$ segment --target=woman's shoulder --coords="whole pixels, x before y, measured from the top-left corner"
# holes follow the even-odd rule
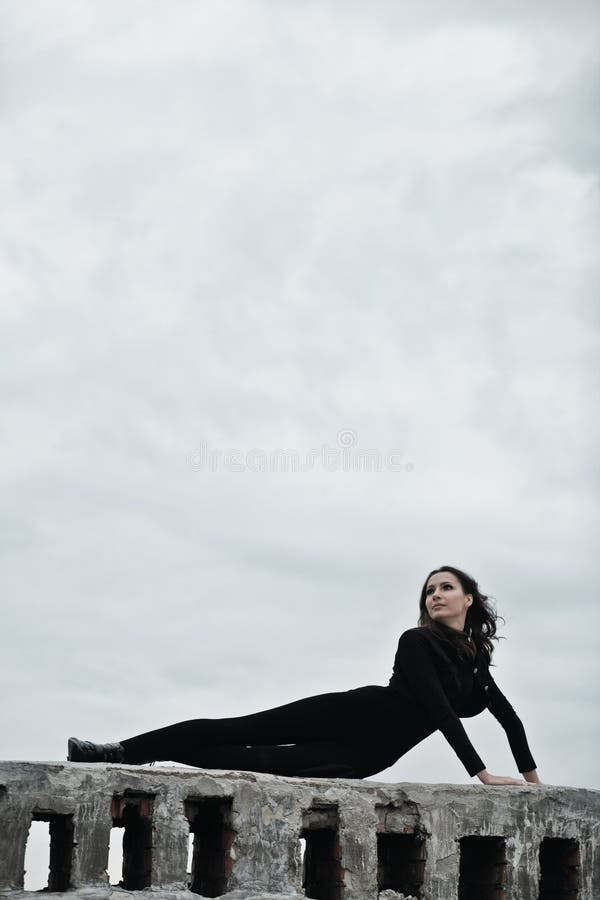
[[[434,629],[426,626],[418,626],[405,630],[401,635],[399,641],[399,650],[408,650],[412,648],[416,651],[420,650],[434,656],[443,657],[452,661],[456,660],[458,652],[456,646],[436,633]],[[488,670],[489,662],[481,649],[475,651],[474,664],[483,670]]]
[[[399,643],[399,647],[415,647],[436,646],[438,642],[435,636],[427,626],[418,626],[406,630],[400,634]]]
[[[425,626],[417,626],[406,630],[400,634],[400,641],[428,641],[435,640],[435,637],[430,629]]]

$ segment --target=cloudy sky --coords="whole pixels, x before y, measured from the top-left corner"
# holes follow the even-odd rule
[[[263,0],[10,2],[2,4],[2,408],[1,431],[2,693],[0,758],[64,760],[68,735],[110,741],[185,718],[242,714],[316,693],[388,682],[399,633],[416,624],[419,589],[429,569],[456,564],[475,574],[506,620],[493,674],[523,719],[543,782],[600,788],[597,754],[598,515],[597,420],[592,399],[598,392],[598,59],[600,16],[592,3],[421,3]],[[437,734],[378,777],[388,781],[469,782],[465,769]],[[486,712],[465,725],[490,772],[517,775],[504,733]]]

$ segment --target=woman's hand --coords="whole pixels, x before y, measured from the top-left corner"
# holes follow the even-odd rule
[[[497,776],[490,773],[485,769],[478,773],[477,776],[484,785],[526,785],[528,782],[522,779],[519,779],[507,776]]]
[[[536,769],[526,772],[522,773],[527,783],[533,784],[537,784],[541,785],[542,783],[539,778],[539,777]]]

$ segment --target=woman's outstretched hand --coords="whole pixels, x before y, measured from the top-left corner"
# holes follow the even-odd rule
[[[522,773],[527,783],[536,784],[542,785],[542,783],[540,780],[536,769],[526,772]]]
[[[506,776],[497,776],[490,773],[485,769],[478,773],[477,776],[482,783],[486,785],[526,785],[530,783],[542,783],[538,781],[532,781]],[[533,773],[525,773],[530,775]]]

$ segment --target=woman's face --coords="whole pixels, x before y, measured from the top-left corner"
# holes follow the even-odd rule
[[[427,582],[425,603],[429,615],[431,619],[458,630],[464,630],[467,611],[473,600],[473,595],[465,594],[457,577],[450,572],[443,572],[432,574]]]

